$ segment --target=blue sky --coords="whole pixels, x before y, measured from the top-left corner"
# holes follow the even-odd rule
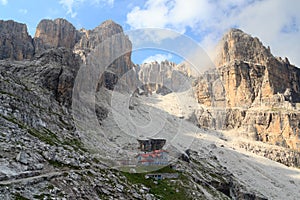
[[[30,0],[0,0],[0,19],[6,20],[10,19],[27,24],[29,33],[33,36],[37,25],[40,20],[45,18],[50,19],[61,18],[65,18],[69,21],[77,28],[93,29],[107,19],[111,19],[123,26],[125,31],[141,28],[155,27],[156,28],[167,28],[186,35],[192,38],[197,42],[209,53],[211,48],[215,45],[224,33],[231,27],[237,27],[250,34],[259,38],[266,46],[270,46],[273,54],[277,56],[288,57],[292,63],[300,66],[300,1],[294,0],[225,0],[46,0],[42,1]],[[167,52],[144,51],[146,52],[133,52],[133,60],[138,63],[151,58],[161,60],[167,58],[176,62],[181,59]]]

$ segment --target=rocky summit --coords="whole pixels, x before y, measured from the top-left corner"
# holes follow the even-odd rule
[[[236,128],[241,128],[246,133],[250,134],[258,140],[298,150],[300,149],[299,132],[299,111],[300,95],[299,91],[300,81],[300,69],[289,63],[287,58],[274,57],[271,53],[269,48],[264,47],[259,40],[239,30],[233,29],[222,38],[221,45],[221,56],[217,58],[216,64],[225,88],[226,94],[226,103],[231,110],[227,114],[228,119],[225,128],[229,129]]]
[[[186,62],[178,64],[169,61],[145,63],[140,65],[134,64],[131,60],[132,43],[124,33],[122,27],[111,20],[107,20],[93,30],[77,29],[65,19],[54,20],[42,20],[37,26],[36,32],[33,38],[28,34],[26,25],[11,21],[0,21],[0,199],[206,199],[246,199],[250,200],[271,199],[299,199],[300,148],[299,133],[300,70],[285,59],[274,57],[269,47],[265,48],[259,40],[237,29],[230,30],[219,43],[216,54],[215,68],[201,74],[194,74],[191,66]],[[154,157],[158,152],[164,155],[168,152],[173,159],[166,165],[147,171],[144,165],[138,166],[133,159]],[[157,133],[156,137],[163,138],[165,150],[155,147],[154,153],[141,151],[137,138],[144,137],[144,141],[155,141],[160,139],[145,139],[147,131],[143,128]],[[96,73],[98,66],[106,68],[100,76]],[[88,86],[93,80],[92,96]],[[102,62],[98,63],[97,56],[101,57]],[[118,57],[114,57],[120,52],[124,52]],[[182,87],[186,81],[188,86]],[[92,63],[94,68],[88,67]],[[180,99],[180,106],[176,100]]]
[[[7,21],[0,20],[0,39],[1,45],[0,49],[1,55],[0,59],[5,59],[9,58],[13,60],[18,60],[29,59],[33,57],[34,51],[34,45],[32,41],[32,39],[29,35],[27,31],[27,27],[25,24],[17,23],[11,20]]]

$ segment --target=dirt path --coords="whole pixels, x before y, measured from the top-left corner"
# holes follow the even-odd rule
[[[2,181],[0,181],[0,186],[3,185],[8,185],[18,183],[22,183],[35,182],[33,183],[39,182],[45,180],[49,180],[56,177],[62,176],[66,173],[68,173],[68,171],[63,171],[59,172],[55,171],[56,172],[50,172],[42,174],[35,176],[27,177],[25,178],[13,179]]]

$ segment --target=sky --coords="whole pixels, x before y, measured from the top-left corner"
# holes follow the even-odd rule
[[[23,23],[27,24],[29,33],[34,36],[36,26],[41,19],[47,19],[64,18],[71,22],[78,29],[82,28],[93,29],[107,19],[111,19],[122,26],[125,31],[134,30],[140,28],[166,28],[170,30],[178,32],[192,38],[203,48],[208,52],[214,47],[221,38],[223,34],[231,28],[240,28],[245,32],[259,38],[265,46],[271,46],[271,51],[275,56],[288,57],[291,63],[300,67],[300,0],[185,0],[46,0],[42,1],[30,0],[0,0],[0,19],[5,20],[11,19]],[[177,56],[169,52],[155,51],[148,51],[140,52],[133,52],[132,58],[135,63],[149,62],[154,59],[159,61],[166,59],[172,60],[176,62],[180,60]]]

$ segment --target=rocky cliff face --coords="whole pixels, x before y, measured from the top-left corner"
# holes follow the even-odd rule
[[[80,40],[76,45],[75,50],[80,51],[84,51],[83,53],[84,55],[88,54],[91,50],[95,49],[99,43],[103,42],[104,41],[110,37],[116,34],[120,34],[124,31],[122,27],[111,20],[107,20],[100,24],[99,26],[92,30],[89,30],[81,29],[80,32],[82,36]],[[123,43],[119,45],[125,44],[125,42],[121,42]]]
[[[159,93],[164,95],[169,93],[172,92],[177,92],[182,86],[185,81],[186,81],[187,77],[183,75],[180,71],[176,70],[176,64],[168,61],[162,61],[161,63],[155,62],[148,63],[142,64],[139,68],[138,73],[137,71],[138,80],[141,81],[142,87],[142,88],[146,93],[153,92]]]
[[[275,58],[271,53],[269,48],[264,47],[262,43],[256,38],[254,38],[240,30],[232,29],[225,35],[220,43],[218,50],[218,56],[215,61],[220,78],[223,84],[225,93],[227,114],[226,113],[225,129],[238,128],[246,135],[262,141],[300,150],[299,129],[299,117],[298,106],[300,94],[299,90],[300,82],[300,69],[290,64],[287,58],[283,60],[280,58]],[[197,94],[199,102],[208,105],[205,100],[213,98],[208,91],[207,81],[198,83]],[[215,80],[211,77],[207,80],[214,81]]]
[[[102,63],[108,63],[108,65],[102,77],[100,77],[99,87],[103,85],[107,88],[113,89],[119,78],[124,74],[131,69],[133,65],[131,61],[131,55],[132,45],[129,39],[123,32],[123,28],[111,20],[107,20],[93,30],[81,30],[82,37],[75,46],[74,51],[75,53],[80,55],[85,62],[87,56],[92,50],[96,51],[100,50],[101,52],[99,52],[105,60],[101,60]],[[97,49],[100,43],[104,46],[105,49]],[[125,54],[119,56],[118,52],[125,52]],[[113,62],[109,64],[108,62]]]
[[[15,60],[32,59],[35,54],[39,55],[50,49],[56,49],[61,47],[68,51],[72,51],[80,56],[84,63],[87,57],[90,52],[95,50],[98,45],[103,42],[108,42],[111,44],[106,44],[105,49],[101,49],[101,54],[109,60],[113,60],[107,67],[107,69],[102,77],[99,77],[99,87],[103,85],[108,88],[112,89],[120,77],[132,67],[131,56],[131,51],[132,45],[129,39],[123,32],[122,27],[111,20],[107,20],[93,30],[84,30],[78,31],[71,23],[64,19],[59,18],[54,20],[42,20],[37,27],[34,39],[29,36],[27,32],[27,28],[25,24],[21,24],[13,21],[0,21],[0,42],[5,45],[0,46],[0,59],[4,59],[8,58]],[[116,55],[118,52],[127,52],[123,55]]]
[[[72,92],[76,76],[82,62],[79,56],[75,54],[69,49],[64,48],[60,47],[61,48],[47,50],[42,53],[36,58],[37,60],[34,64],[41,68],[37,70],[38,74],[38,77],[44,77],[36,81],[40,84],[51,91],[57,101],[63,105],[69,108],[72,103]]]
[[[225,35],[220,43],[218,56],[215,62],[221,76],[223,80],[226,92],[227,102],[228,106],[244,106],[249,107],[254,103],[266,103],[264,104],[276,103],[276,94],[281,94],[285,96],[283,100],[288,100],[291,102],[298,102],[299,100],[300,70],[289,63],[287,59],[276,58],[270,53],[270,49],[263,46],[261,42],[256,38],[254,38],[240,30],[232,29],[229,33]]]
[[[56,19],[54,20],[43,20],[38,24],[35,35],[34,39],[35,49],[36,52],[41,52],[48,49],[53,48],[64,47],[68,49],[73,49],[73,48],[80,38],[80,34],[76,29],[71,23],[64,19]]]
[[[27,26],[24,24],[18,23],[11,20],[7,21],[0,20],[0,45],[1,43],[0,50],[0,59],[7,59],[18,60],[29,59],[33,57],[34,51],[34,47],[32,42],[32,38],[29,35],[27,31]]]
[[[188,64],[184,63],[178,64],[167,60],[159,62],[155,61],[134,66],[131,71],[126,74],[122,79],[125,83],[126,87],[123,87],[125,90],[129,88],[131,92],[136,91],[141,94],[145,94],[147,95],[155,92],[158,94],[164,95],[168,94],[172,92],[182,92],[191,88],[191,70]]]

